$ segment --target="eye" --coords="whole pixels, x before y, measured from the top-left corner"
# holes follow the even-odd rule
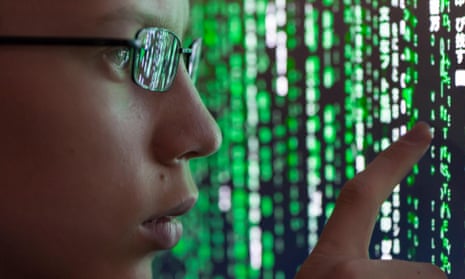
[[[106,60],[110,63],[118,68],[122,69],[126,67],[129,63],[131,50],[129,48],[121,47],[119,48],[114,48],[109,50],[104,53],[105,59]]]

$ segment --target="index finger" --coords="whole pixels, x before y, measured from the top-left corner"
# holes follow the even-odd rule
[[[321,235],[320,240],[316,249],[324,249],[324,251],[335,251],[340,256],[368,257],[368,248],[378,212],[383,201],[387,198],[394,188],[405,176],[427,150],[432,138],[429,126],[425,123],[418,123],[414,128],[384,151],[379,154],[367,167],[364,171],[345,184],[338,198],[334,211]]]

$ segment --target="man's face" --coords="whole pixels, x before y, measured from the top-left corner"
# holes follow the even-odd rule
[[[0,46],[1,73],[0,78],[0,126],[2,130],[0,140],[0,277],[59,278],[139,278],[150,277],[150,257],[154,251],[172,247],[178,240],[182,230],[169,216],[182,214],[195,204],[198,193],[188,168],[188,160],[194,157],[207,155],[216,150],[220,141],[217,126],[202,104],[181,62],[173,87],[166,93],[152,93],[137,86],[131,80],[129,66],[120,67],[118,63],[118,47]],[[50,0],[38,1],[11,1],[0,2],[0,35],[132,38],[140,28],[148,26],[164,27],[174,32],[182,39],[182,34],[188,23],[188,0],[91,0],[69,1]]]

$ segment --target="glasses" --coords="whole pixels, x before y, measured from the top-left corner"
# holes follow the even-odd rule
[[[42,45],[65,46],[123,46],[127,47],[131,50],[132,62],[132,80],[139,86],[147,90],[155,92],[164,92],[170,89],[174,81],[178,68],[181,55],[185,57],[185,64],[190,77],[195,84],[201,54],[202,44],[202,39],[195,39],[189,48],[183,48],[180,39],[172,32],[166,29],[154,27],[139,29],[134,40],[103,38],[84,38],[62,37],[29,37],[7,36],[0,36],[0,45]]]

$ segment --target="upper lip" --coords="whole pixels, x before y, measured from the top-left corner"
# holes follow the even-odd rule
[[[165,217],[172,217],[184,215],[186,213],[194,206],[197,200],[197,197],[193,196],[192,197],[186,198],[182,200],[182,201],[163,212],[158,214],[155,214],[143,221],[143,224],[149,222]]]

